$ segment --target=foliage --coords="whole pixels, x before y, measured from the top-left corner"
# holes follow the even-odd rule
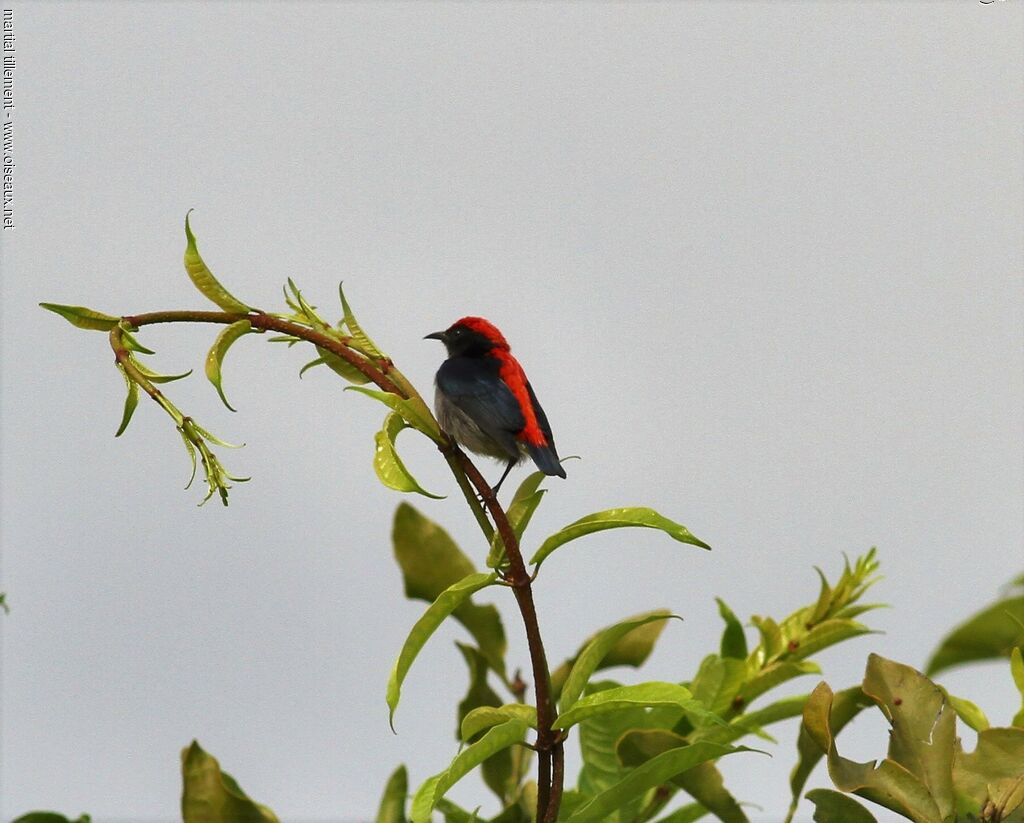
[[[838,789],[864,798],[919,823],[948,823],[952,821],[1024,821],[1024,727],[986,728],[979,733],[975,751],[966,753],[956,732],[956,712],[943,689],[910,667],[871,654],[860,691],[884,713],[891,727],[887,757],[880,762],[859,763],[840,756],[836,745],[833,719],[836,709],[835,695],[826,683],[818,684],[803,710],[802,732],[818,749],[810,755],[825,756],[831,778]],[[816,806],[815,820],[836,823],[851,820],[875,820],[863,806],[855,811],[852,798],[812,792]]]
[[[752,647],[744,626],[723,599],[716,604],[725,625],[718,650],[672,682],[597,680],[598,673],[613,667],[641,667],[675,614],[664,608],[625,618],[592,634],[558,667],[549,667],[531,594],[543,562],[568,543],[605,529],[654,529],[682,544],[707,550],[711,547],[681,524],[647,507],[620,507],[589,513],[535,543],[527,528],[546,493],[541,472],[526,477],[505,510],[467,456],[444,434],[423,398],[363,329],[339,285],[341,318],[332,324],[289,279],[284,291],[286,310],[274,314],[247,305],[224,288],[202,257],[187,215],[184,265],[192,284],[221,311],[185,311],[116,316],[75,305],[40,304],[81,329],[106,332],[128,392],[117,436],[127,430],[143,392],[171,417],[195,471],[201,464],[209,499],[215,494],[227,506],[230,483],[245,480],[226,472],[213,448],[228,446],[176,407],[159,386],[191,374],[163,375],[149,369],[142,358],[153,353],[135,337],[148,324],[175,322],[221,324],[204,363],[204,373],[224,405],[223,362],[236,341],[270,332],[269,342],[312,345],[317,355],[298,374],[323,365],[387,410],[373,447],[373,470],[385,487],[433,500],[439,496],[422,488],[399,455],[398,435],[408,429],[432,441],[445,459],[482,533],[479,566],[439,525],[405,502],[395,512],[391,538],[407,596],[429,604],[402,644],[387,684],[386,699],[392,724],[415,661],[437,629],[451,617],[467,631],[458,648],[467,666],[468,687],[454,714],[458,753],[410,794],[409,775],[401,765],[386,782],[377,823],[424,823],[438,811],[446,821],[480,821],[480,811],[464,811],[446,796],[460,780],[477,771],[494,794],[499,811],[486,818],[494,823],[611,821],[615,823],[684,823],[710,814],[727,823],[744,823],[748,818],[715,764],[724,755],[758,758],[759,751],[736,743],[752,737],[774,743],[765,726],[802,716],[797,765],[791,779],[794,809],[811,771],[824,756],[839,791],[810,791],[816,820],[872,820],[870,813],[844,792],[853,792],[929,823],[962,815],[1015,821],[1024,793],[1007,764],[1020,753],[1021,728],[993,729],[974,703],[951,696],[911,669],[871,656],[864,685],[836,693],[823,683],[809,695],[766,700],[766,694],[796,677],[821,673],[817,653],[872,631],[857,618],[878,605],[860,602],[879,569],[874,549],[844,567],[833,584],[820,569],[818,595],[786,617],[752,616],[758,638]],[[182,752],[184,823],[275,823],[274,812],[252,800],[195,741]],[[1024,598],[1014,596],[992,607],[949,636],[933,657],[929,670],[996,655],[1011,655],[1013,676],[1024,694],[1024,665],[1017,649]],[[877,704],[895,726],[888,757],[879,769],[845,760],[836,752],[834,736],[864,707]],[[475,602],[484,593],[510,592],[519,608],[530,652],[534,702],[527,702],[528,685],[506,660],[506,631],[495,605]],[[564,746],[571,739],[579,744],[583,766],[572,788],[565,787]],[[980,731],[977,750],[965,754],[954,737],[955,713]],[[61,816],[36,812],[19,823],[57,823]],[[535,545],[528,564],[520,544],[527,538]]]

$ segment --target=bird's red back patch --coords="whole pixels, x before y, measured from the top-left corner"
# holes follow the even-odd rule
[[[547,445],[547,441],[540,427],[527,387],[526,376],[521,366],[515,358],[508,350],[496,347],[490,354],[500,361],[499,376],[512,392],[523,414],[525,425],[517,437],[531,445],[540,447]]]

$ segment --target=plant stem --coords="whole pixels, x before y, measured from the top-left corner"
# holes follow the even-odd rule
[[[508,566],[507,578],[520,611],[526,634],[532,666],[538,723],[535,747],[538,753],[538,803],[536,820],[552,823],[557,820],[564,777],[563,743],[552,728],[554,708],[549,670],[532,593],[532,579],[526,568],[517,537],[493,491],[471,459],[446,436],[439,446],[485,537],[490,541],[496,528],[504,545]],[[386,360],[379,364],[354,351],[344,340],[296,322],[259,311],[244,313],[184,310],[155,312],[126,316],[122,319],[135,328],[155,324],[185,322],[228,324],[247,319],[255,330],[274,331],[307,341],[345,360],[383,390],[408,400],[419,396],[402,374]],[[489,523],[481,504],[481,499],[494,524]],[[394,374],[394,381],[386,374]]]

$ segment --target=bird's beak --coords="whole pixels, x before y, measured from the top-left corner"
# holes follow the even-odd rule
[[[423,339],[434,339],[439,341],[444,342],[446,338],[446,331],[439,331],[426,335]]]

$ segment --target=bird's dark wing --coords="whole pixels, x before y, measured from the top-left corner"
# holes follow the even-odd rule
[[[525,419],[514,396],[508,387],[499,377],[497,363],[492,368],[488,362],[489,358],[471,358],[452,357],[443,363],[436,377],[438,387],[452,403],[472,419],[482,431],[501,443],[511,434],[517,434],[525,427]]]

